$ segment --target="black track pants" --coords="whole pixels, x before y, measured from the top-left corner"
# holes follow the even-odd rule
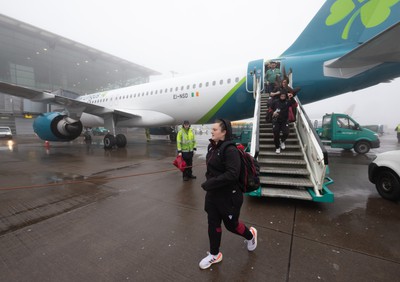
[[[210,193],[206,193],[205,206],[205,210],[208,215],[208,232],[210,244],[210,253],[214,255],[218,254],[221,241],[222,230],[221,223],[223,220],[226,229],[233,233],[237,234],[249,240],[253,238],[252,234],[249,230],[243,223],[239,222],[240,209],[243,202],[243,194],[239,191],[227,191],[226,193],[217,195]]]
[[[183,177],[190,177],[192,175],[192,171],[193,155],[193,151],[191,152],[182,152],[182,157],[186,163],[187,167],[189,167],[190,168],[186,168],[183,172]]]
[[[273,132],[275,148],[277,149],[280,148],[280,141],[285,142],[289,134],[289,125],[287,122],[283,122],[278,121],[274,122],[273,123]],[[282,132],[282,136],[280,139],[280,132]]]

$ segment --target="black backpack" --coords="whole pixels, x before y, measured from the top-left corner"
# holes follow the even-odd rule
[[[226,147],[229,145],[235,146],[239,152],[241,161],[241,167],[240,171],[239,180],[240,188],[243,193],[248,193],[257,190],[260,186],[260,167],[258,161],[252,156],[248,153],[244,151],[244,147],[240,144],[236,145],[232,143],[228,143],[219,150],[224,153]],[[223,154],[221,154],[222,159],[224,159]]]

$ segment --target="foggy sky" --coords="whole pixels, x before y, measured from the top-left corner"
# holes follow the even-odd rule
[[[171,77],[173,71],[180,75],[239,65],[246,67],[247,62],[262,58],[267,59],[276,58],[290,46],[323,4],[325,0],[252,0],[248,1],[236,0],[201,1],[181,0],[172,0],[168,1],[158,0],[139,1],[115,0],[111,1],[99,0],[71,1],[34,0],[0,0],[2,14],[35,26],[163,73],[158,79]],[[343,112],[355,103],[353,117],[361,124],[387,124],[390,128],[400,123],[399,96],[400,79],[393,82],[376,86],[306,105],[307,112],[311,118],[320,118],[324,113]]]

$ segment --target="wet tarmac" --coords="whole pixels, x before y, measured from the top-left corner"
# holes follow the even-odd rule
[[[245,197],[240,220],[258,229],[258,246],[255,252],[248,252],[242,238],[223,230],[221,251],[225,254],[223,261],[206,270],[200,270],[198,264],[208,250],[207,219],[203,208],[205,192],[200,188],[205,172],[205,151],[208,136],[198,136],[199,146],[194,162],[197,179],[183,183],[180,172],[171,165],[175,155],[175,145],[166,140],[153,140],[146,142],[143,131],[134,131],[128,135],[128,147],[104,152],[100,136],[89,146],[80,140],[69,143],[52,143],[47,147],[35,137],[16,137],[13,145],[6,141],[0,140],[0,281],[263,281],[398,281],[400,274],[400,204],[382,199],[368,180],[367,169],[369,163],[376,153],[400,148],[394,134],[381,137],[381,147],[363,155],[338,149],[329,149],[330,176],[335,182],[328,187],[335,193],[335,202],[328,204],[286,199]]]

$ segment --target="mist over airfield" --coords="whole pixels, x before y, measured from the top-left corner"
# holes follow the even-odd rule
[[[238,65],[246,66],[248,61],[262,58],[271,59],[278,57],[296,39],[325,1],[288,0],[270,1],[259,0],[243,1],[236,0],[202,1],[173,0],[169,1],[156,0],[142,1],[107,0],[64,1],[38,0],[34,1],[18,0],[9,1],[0,0],[3,14],[103,51],[161,72],[163,75],[151,79],[158,79]],[[356,104],[352,116],[361,124],[385,124],[392,129],[400,122],[400,78],[390,83],[386,83],[355,92],[348,93],[304,106],[311,119],[321,118],[325,113],[346,111],[351,105]]]

